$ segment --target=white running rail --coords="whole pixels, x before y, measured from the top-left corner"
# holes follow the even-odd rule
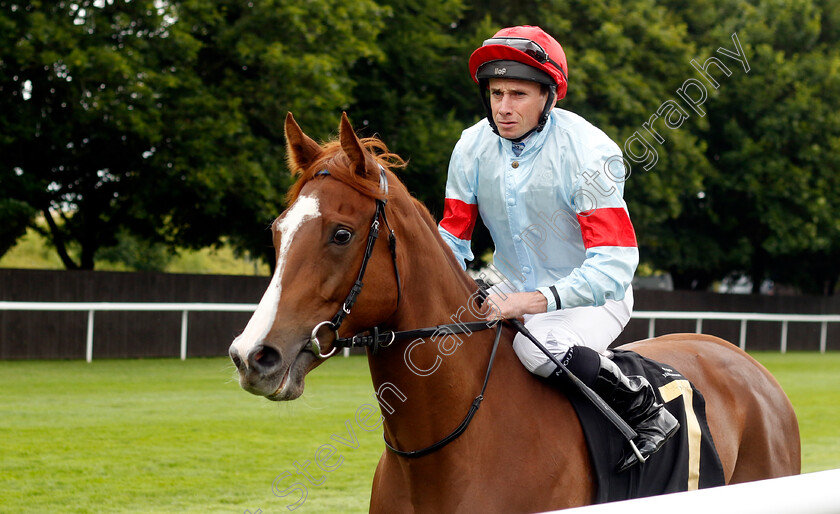
[[[94,331],[94,313],[100,311],[121,311],[136,312],[143,311],[160,312],[181,311],[180,359],[185,361],[187,353],[188,312],[254,312],[258,304],[208,303],[163,303],[107,302],[70,302],[66,303],[50,302],[18,302],[0,301],[0,310],[35,311],[84,311],[88,312],[86,343],[86,361],[92,363]]]
[[[780,348],[781,353],[787,353],[788,322],[816,322],[821,324],[820,337],[820,352],[825,353],[827,345],[827,323],[832,322],[840,322],[840,315],[808,314],[777,314],[755,313],[702,312],[692,311],[638,311],[633,313],[634,318],[649,319],[648,330],[648,337],[654,337],[655,331],[655,320],[660,319],[696,319],[695,333],[701,333],[703,320],[729,320],[740,321],[740,329],[739,346],[742,350],[746,350],[747,321],[753,321],[782,322]]]
[[[29,311],[80,311],[88,313],[86,344],[86,360],[91,363],[93,352],[94,322],[95,311],[144,311],[159,312],[178,311],[182,312],[181,323],[180,356],[182,360],[186,360],[187,348],[188,318],[189,312],[253,312],[258,304],[216,303],[146,303],[124,302],[26,302],[0,301],[0,310]],[[741,322],[739,343],[740,349],[746,349],[747,321],[761,321],[782,322],[780,350],[784,354],[787,350],[787,335],[789,322],[821,323],[820,340],[820,352],[825,353],[827,346],[827,323],[840,322],[840,315],[739,313],[704,312],[692,311],[635,311],[633,317],[639,319],[648,319],[648,337],[654,337],[656,319],[696,319],[695,332],[702,333],[703,320],[732,320]],[[344,349],[345,356],[349,354],[349,349]]]

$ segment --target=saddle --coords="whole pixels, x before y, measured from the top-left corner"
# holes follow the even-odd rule
[[[637,464],[618,474],[616,464],[627,450],[627,442],[612,424],[604,422],[604,416],[578,391],[569,391],[569,398],[580,419],[591,458],[597,493],[595,504],[725,485],[723,470],[706,418],[705,401],[701,393],[680,373],[671,367],[627,350],[613,350],[613,360],[626,375],[643,375],[649,380],[661,402],[681,422],[679,431],[642,465]]]

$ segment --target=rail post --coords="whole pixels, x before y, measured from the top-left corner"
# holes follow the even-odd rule
[[[782,326],[781,341],[780,350],[782,354],[786,353],[787,349],[788,320],[782,321]]]
[[[820,353],[824,354],[826,352],[827,342],[827,321],[821,321],[820,340]]]
[[[94,316],[95,310],[92,309],[88,311],[88,317],[86,339],[86,362],[92,362],[93,344],[94,324]]]
[[[183,310],[181,318],[181,327],[180,350],[180,357],[181,361],[186,360],[187,350],[188,319],[188,310]]]

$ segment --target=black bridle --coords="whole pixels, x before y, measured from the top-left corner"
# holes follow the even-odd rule
[[[456,429],[444,438],[429,446],[418,450],[404,451],[397,449],[384,439],[387,448],[398,455],[405,457],[414,458],[429,454],[445,446],[459,437],[467,428],[483,400],[501,336],[501,323],[481,321],[440,325],[413,330],[380,332],[379,327],[375,326],[366,334],[362,333],[346,338],[339,337],[338,331],[345,318],[349,315],[363,286],[362,281],[376,241],[379,235],[381,217],[389,232],[389,245],[397,283],[398,307],[401,300],[401,282],[397,263],[396,248],[396,236],[387,219],[385,208],[387,202],[388,184],[385,170],[380,164],[380,187],[385,194],[384,199],[376,199],[376,209],[371,223],[364,255],[356,281],[338,311],[331,320],[318,323],[312,330],[308,349],[319,359],[325,359],[333,355],[339,348],[362,347],[371,347],[374,356],[380,348],[388,347],[395,341],[430,337],[434,335],[468,333],[489,329],[495,326],[497,330],[481,390],[472,403],[465,417]],[[317,335],[322,326],[327,326],[334,332],[335,338],[332,344],[332,351],[323,355]],[[327,169],[316,172],[315,176],[330,175]],[[480,295],[482,299],[487,295],[480,286]]]
[[[401,281],[398,268],[396,252],[396,237],[388,222],[385,210],[385,206],[387,202],[388,186],[387,178],[384,168],[380,165],[380,187],[386,195],[383,199],[376,199],[376,209],[371,224],[362,263],[355,282],[343,303],[331,320],[318,323],[313,329],[310,338],[309,349],[318,359],[324,359],[333,355],[340,346],[334,343],[331,351],[327,354],[322,354],[317,334],[321,327],[327,326],[335,333],[335,341],[340,341],[338,330],[345,319],[350,313],[363,286],[363,280],[368,263],[372,255],[375,242],[378,238],[380,227],[379,219],[382,218],[389,232],[389,246],[392,257],[396,280],[398,297],[397,302],[398,307],[401,300]],[[328,170],[321,170],[314,176],[329,175]]]

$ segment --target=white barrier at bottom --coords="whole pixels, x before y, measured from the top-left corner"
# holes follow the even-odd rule
[[[840,469],[806,474],[698,490],[576,508],[551,512],[559,514],[628,514],[635,513],[724,514],[728,513],[749,514],[840,514]]]

